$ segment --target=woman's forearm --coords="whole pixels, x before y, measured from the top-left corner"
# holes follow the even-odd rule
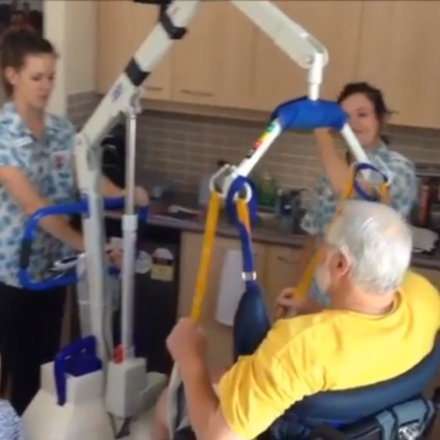
[[[338,196],[342,194],[349,178],[350,178],[350,170],[349,166],[346,162],[340,155],[336,148],[333,138],[329,130],[325,129],[315,130],[315,136],[319,149],[325,172],[330,182],[331,188],[334,195]]]
[[[44,229],[45,231],[64,243],[73,249],[78,252],[84,252],[84,241],[82,235],[78,232],[73,229],[65,218],[60,216],[48,216],[42,218],[39,223],[40,227]]]
[[[313,236],[307,235],[304,240],[304,243],[301,252],[298,265],[297,264],[296,269],[294,275],[294,286],[298,285],[306,270],[306,269],[312,258],[315,250],[315,239]]]
[[[127,194],[126,193],[125,189],[121,188],[116,185],[109,179],[105,176],[103,175],[101,179],[101,193],[103,197],[108,198],[112,198],[123,197]]]

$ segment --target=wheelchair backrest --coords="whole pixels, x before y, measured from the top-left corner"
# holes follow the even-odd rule
[[[404,374],[392,379],[375,384],[351,390],[318,393],[305,399],[294,406],[295,413],[314,423],[334,423],[347,424],[380,412],[394,405],[407,401],[419,395],[437,374],[440,361],[440,346],[435,345],[433,349],[420,363]]]
[[[346,426],[382,412],[396,405],[401,404],[418,397],[435,376],[437,374],[440,361],[440,347],[436,345],[430,353],[418,364],[413,368],[399,377],[372,385],[350,390],[327,392],[323,392],[306,398],[302,401],[294,405],[279,419],[270,428],[272,438],[301,437],[306,431],[321,425],[330,425],[336,427]]]

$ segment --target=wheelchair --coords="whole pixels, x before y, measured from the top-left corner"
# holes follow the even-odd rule
[[[440,361],[440,346],[436,346],[417,366],[400,376],[384,382],[352,390],[319,393],[295,404],[273,424],[266,432],[259,436],[257,440],[427,440],[434,423],[440,403],[440,388],[436,389],[432,397],[426,398],[422,393],[437,374]],[[175,432],[173,440],[194,440],[195,436],[190,427]]]

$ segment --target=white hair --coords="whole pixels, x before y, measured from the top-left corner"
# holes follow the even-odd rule
[[[411,230],[403,217],[396,211],[384,204],[355,200],[350,200],[345,203],[340,213],[329,230],[326,241],[346,258],[350,268],[350,279],[354,285],[370,293],[379,295],[389,293],[399,287],[410,264],[412,249],[412,235]]]

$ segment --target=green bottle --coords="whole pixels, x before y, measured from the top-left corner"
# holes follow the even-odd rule
[[[275,209],[276,205],[277,191],[278,186],[276,181],[267,171],[257,180],[258,202],[259,206],[271,209]]]

